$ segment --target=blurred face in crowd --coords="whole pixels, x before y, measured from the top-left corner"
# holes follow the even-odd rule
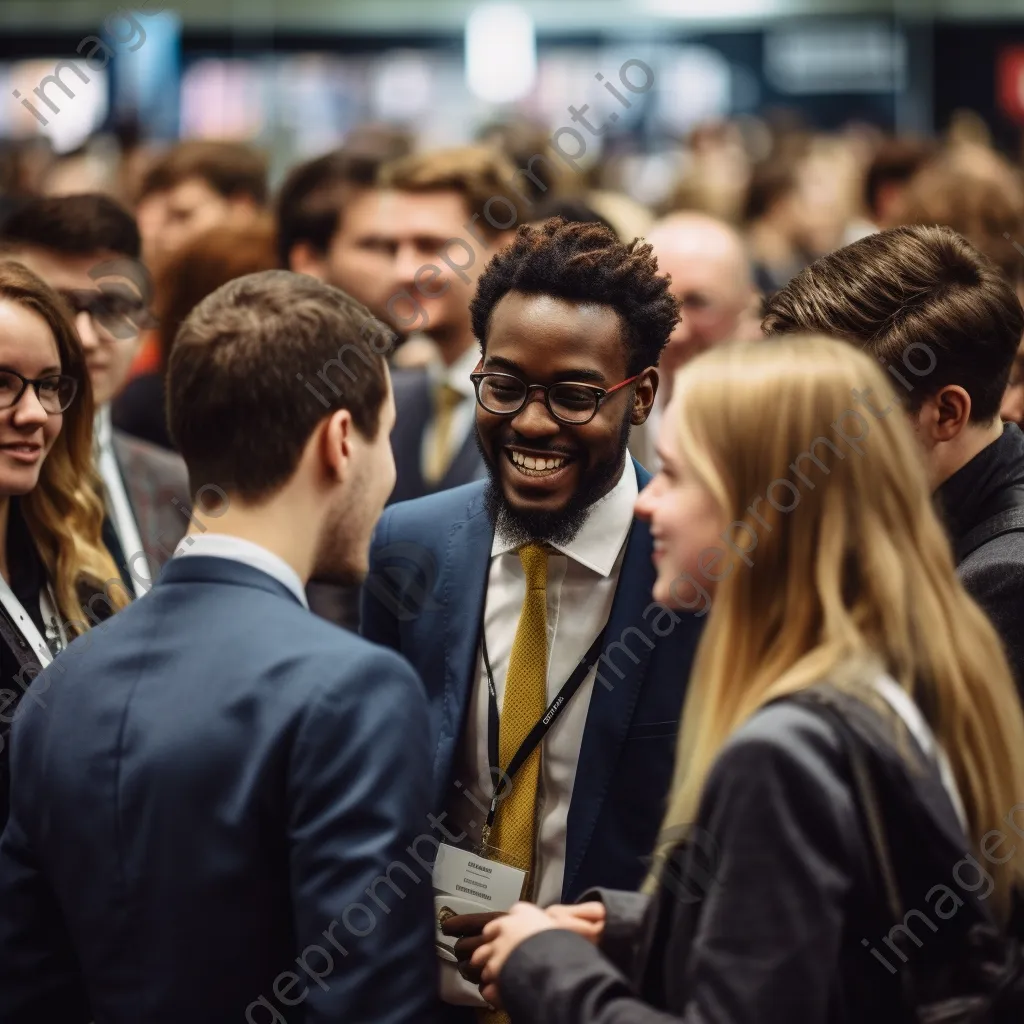
[[[428,335],[438,346],[446,362],[452,362],[474,344],[469,307],[480,273],[501,242],[493,239],[488,247],[476,240],[465,226],[471,219],[464,197],[455,190],[419,193],[385,190],[377,193],[377,210],[367,221],[367,230],[352,234],[359,249],[382,259],[386,268],[385,318],[403,334],[418,332]]]
[[[347,584],[359,584],[368,572],[370,543],[373,531],[396,482],[396,470],[390,440],[391,431],[395,421],[395,406],[389,375],[387,396],[381,410],[376,435],[368,439],[355,429],[347,412],[329,417],[323,429],[315,432],[310,443],[317,478],[324,476],[324,461],[331,467],[339,466],[339,452],[344,451],[343,474],[320,534],[312,578]],[[339,423],[347,416],[348,428],[344,431]],[[330,477],[334,471],[329,468],[326,476]]]
[[[539,391],[531,391],[527,402],[516,415],[491,414],[478,403],[476,411],[478,442],[491,478],[485,497],[491,517],[503,534],[520,543],[536,538],[567,544],[585,522],[591,505],[610,490],[622,473],[631,416],[642,422],[651,408],[657,385],[656,371],[607,397],[589,423],[569,426],[553,417]],[[492,312],[481,370],[509,374],[528,384],[551,385],[558,382],[592,384],[607,391],[627,378],[627,356],[619,314],[610,306],[574,302],[546,295],[509,292],[497,303]]]
[[[380,244],[382,226],[380,220],[382,209],[379,192],[374,189],[361,189],[351,194],[342,211],[337,229],[331,240],[329,249],[317,268],[306,271],[343,290],[366,306],[381,319],[387,319],[386,306],[391,294],[388,290],[391,276],[391,259],[385,247]]]
[[[146,279],[139,264],[125,256],[101,252],[82,255],[72,255],[41,249],[29,248],[15,253],[15,257],[62,295],[73,311],[75,324],[83,346],[97,408],[112,400],[125,385],[140,342],[140,330],[146,319]]]
[[[716,566],[713,559],[704,558],[706,571],[701,568],[700,557],[708,548],[720,548],[728,523],[710,491],[694,471],[681,448],[677,435],[678,411],[674,399],[660,423],[657,449],[662,465],[659,472],[638,497],[635,508],[636,515],[649,523],[654,543],[653,559],[657,570],[657,577],[653,592],[653,599],[667,605],[680,604],[671,589],[675,581],[695,580],[707,593],[713,593],[716,584],[706,573],[722,574],[722,564]],[[682,592],[689,597],[689,588]]]
[[[726,224],[704,215],[683,214],[667,218],[652,229],[647,240],[652,244],[660,272],[671,276],[671,292],[679,305],[681,318],[662,353],[659,365],[665,386],[669,386],[672,373],[700,352],[738,336],[752,336],[758,331],[756,315],[757,294],[752,281],[749,263],[741,238]]]
[[[62,427],[62,413],[48,413],[31,385],[26,388],[15,406],[9,405],[23,384],[10,370],[32,380],[59,374],[61,366],[57,343],[47,322],[35,312],[15,302],[0,299],[0,498],[23,495],[32,491],[37,484],[42,466]]]
[[[193,238],[204,231],[252,214],[256,208],[254,201],[248,196],[224,197],[201,178],[194,176],[167,190],[153,193],[141,199],[135,215],[142,236],[145,261],[155,269],[161,267],[167,259]]]

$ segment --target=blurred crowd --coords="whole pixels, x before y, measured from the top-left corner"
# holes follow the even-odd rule
[[[269,181],[269,155],[239,142],[189,141],[161,149],[132,138],[97,138],[73,153],[55,156],[44,139],[8,144],[0,155],[0,217],[35,199],[91,193],[109,196],[134,216],[141,238],[140,262],[153,283],[145,298],[152,317],[113,411],[115,424],[158,445],[172,447],[160,410],[161,380],[177,327],[197,301],[234,277],[275,266],[305,272],[343,288],[399,333],[403,342],[392,360],[396,366],[450,365],[469,345],[470,333],[463,307],[486,258],[450,274],[454,287],[445,299],[419,296],[415,274],[450,239],[477,246],[466,222],[494,196],[506,205],[498,218],[488,208],[484,234],[505,238],[519,225],[555,216],[610,225],[624,242],[640,236],[650,241],[685,314],[661,363],[669,372],[723,337],[755,337],[762,302],[813,260],[871,232],[904,224],[949,224],[992,259],[1024,295],[1024,187],[1020,167],[995,150],[982,122],[964,113],[937,139],[893,136],[859,123],[833,133],[815,132],[781,115],[772,121],[741,119],[700,125],[679,145],[655,202],[641,202],[636,161],[611,155],[582,174],[557,155],[544,128],[522,120],[490,123],[472,146],[438,152],[416,145],[410,132],[378,124],[356,129],[342,148],[288,169],[281,181]],[[1016,369],[1003,413],[1018,422],[1024,417],[1024,391]],[[466,198],[462,207],[440,208],[435,196],[450,185]],[[426,237],[409,220],[412,209],[427,211]],[[412,205],[391,198],[418,194]]]
[[[391,125],[365,124],[337,148],[272,175],[270,154],[237,140],[190,140],[156,148],[124,134],[57,156],[41,140],[8,144],[0,158],[0,659],[0,764],[0,1024],[43,1021],[248,1020],[586,1024],[700,1019],[767,1024],[909,1021],[907,988],[866,934],[903,960],[913,900],[945,923],[918,962],[932,1004],[982,988],[1009,1010],[983,1019],[924,1009],[917,1020],[1020,1020],[1024,990],[1024,853],[993,856],[1024,806],[1024,586],[1024,168],[996,149],[979,120],[964,113],[939,138],[910,138],[859,125],[824,134],[784,117],[703,123],[681,141],[656,189],[634,158],[614,153],[583,171],[529,121],[492,122],[468,145],[431,148]],[[472,840],[458,884],[411,887],[443,844]],[[957,874],[966,862],[992,884],[980,895]],[[509,900],[493,901],[505,868],[514,876]],[[848,458],[874,430],[872,459]]]

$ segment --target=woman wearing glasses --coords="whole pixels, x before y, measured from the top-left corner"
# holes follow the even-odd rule
[[[101,540],[103,513],[91,464],[93,403],[81,345],[67,311],[57,294],[19,263],[0,261],[0,744],[0,825],[6,821],[8,807],[7,746],[9,729],[32,679],[68,641],[97,621],[97,609],[121,608],[127,601],[122,587],[103,588],[106,581],[119,579],[116,567]],[[96,594],[105,595],[102,601],[89,602]]]
[[[646,895],[593,891],[578,906],[541,909],[523,903],[487,926],[472,963],[483,968],[484,998],[503,1001],[515,1024],[699,1024],[878,1024],[916,1020],[1021,1020],[1019,1002],[997,1014],[935,1013],[934,1003],[981,991],[979,963],[1000,959],[1007,946],[979,958],[967,938],[976,924],[996,937],[1007,926],[1024,882],[1024,717],[996,631],[961,586],[935,512],[915,442],[900,410],[858,405],[858,396],[892,394],[877,363],[848,344],[821,338],[793,338],[713,350],[681,370],[658,439],[663,469],[637,499],[637,514],[650,522],[658,574],[653,599],[679,608],[699,581],[714,596],[688,690],[673,784]],[[917,1017],[910,1003],[934,1007]]]

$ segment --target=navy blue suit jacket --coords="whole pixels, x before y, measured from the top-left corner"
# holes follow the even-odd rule
[[[628,538],[587,719],[569,813],[563,900],[570,901],[592,886],[635,889],[644,877],[664,811],[672,773],[681,708],[702,621],[695,614],[669,612],[650,597],[656,574],[651,559],[653,544],[647,524],[635,519]],[[485,599],[493,529],[483,506],[483,482],[388,507],[378,526],[371,551],[371,568],[363,593],[362,630],[367,638],[391,647],[408,657],[426,684],[430,710],[435,806],[442,810],[453,798],[453,773],[477,669],[481,615]],[[634,462],[641,489],[651,476]]]
[[[5,1024],[101,1022],[105,1024],[223,1024],[229,1020],[417,1024],[430,1018],[436,985],[430,876],[406,850],[428,828],[430,757],[423,725],[428,713],[421,683],[404,660],[312,615],[282,584],[255,568],[222,558],[196,556],[170,560],[150,593],[71,645],[29,689],[12,729],[12,813],[0,844],[0,1020]]]
[[[390,371],[396,409],[396,421],[391,434],[391,442],[396,465],[396,485],[389,498],[389,503],[411,500],[434,492],[446,490],[483,478],[486,474],[484,464],[475,441],[475,425],[470,429],[441,479],[435,485],[424,482],[421,462],[423,436],[434,414],[429,375],[426,370],[397,368]]]

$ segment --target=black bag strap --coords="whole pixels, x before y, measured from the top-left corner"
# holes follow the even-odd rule
[[[795,698],[799,703],[823,716],[833,727],[847,756],[852,776],[854,797],[866,829],[870,852],[878,878],[881,884],[886,910],[894,925],[904,920],[903,902],[896,876],[880,804],[868,762],[864,752],[864,742],[854,731],[833,695],[824,689],[807,690]],[[914,1020],[919,1020],[919,1004],[910,970],[901,970],[900,980],[905,1002]]]
[[[1017,506],[998,513],[988,518],[968,532],[956,545],[956,557],[958,564],[984,544],[997,537],[1010,532],[1024,531],[1024,506]]]

